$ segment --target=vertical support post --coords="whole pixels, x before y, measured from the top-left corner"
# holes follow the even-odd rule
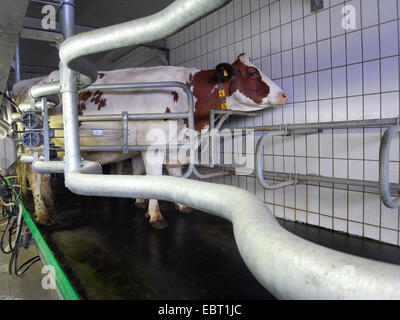
[[[122,114],[122,153],[126,154],[127,152],[128,154],[128,113],[127,111],[123,111]]]
[[[60,74],[63,111],[65,158],[65,174],[78,169],[81,167],[81,161],[79,139],[78,114],[77,105],[77,86],[75,74],[72,70],[60,63]],[[70,37],[74,34],[75,17],[74,16],[75,11],[74,4],[75,6],[74,0],[63,0],[63,4],[61,10],[61,26],[64,40]]]
[[[18,82],[22,80],[21,73],[21,63],[20,50],[20,46],[19,39],[16,46],[15,57],[15,81]]]
[[[45,162],[50,160],[50,152],[49,131],[48,116],[47,97],[42,97],[42,113],[43,133],[43,154]]]
[[[210,141],[209,145],[210,151],[210,167],[214,167],[215,163],[215,129],[215,111],[216,110],[212,109],[210,111],[210,118],[209,131]]]

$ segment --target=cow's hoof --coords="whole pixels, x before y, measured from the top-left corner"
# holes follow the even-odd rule
[[[52,218],[48,217],[43,217],[36,219],[37,224],[39,224],[41,226],[50,227],[56,225],[56,223]]]
[[[142,201],[144,202],[135,202],[135,206],[138,208],[145,209],[147,209],[148,205],[148,202],[146,201]]]
[[[166,220],[164,219],[160,219],[162,220],[158,220],[150,221],[151,226],[155,229],[164,229],[168,227],[168,224]]]
[[[178,211],[185,214],[188,214],[193,212],[192,208],[189,207],[184,205],[179,205],[177,204],[175,205]]]

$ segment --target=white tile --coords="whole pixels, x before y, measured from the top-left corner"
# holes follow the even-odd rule
[[[306,99],[309,100],[314,100],[318,99],[317,80],[317,73],[309,73],[305,75],[306,85]]]
[[[250,0],[242,0],[242,14],[243,16],[249,14],[250,12]]]
[[[237,19],[241,17],[242,15],[242,1],[240,0],[234,0],[233,3],[234,9],[233,7],[234,11],[234,19]]]
[[[379,31],[377,26],[376,26],[368,28],[362,30],[363,56],[364,61],[366,60],[370,60],[379,58]]]
[[[349,203],[348,212],[348,219],[354,221],[363,222],[364,209],[363,204],[363,193],[359,192],[352,191],[348,191],[348,199]]]
[[[280,78],[281,76],[281,54],[279,53],[271,56],[272,74],[272,79]]]
[[[326,70],[322,71],[318,71],[318,89],[319,99],[327,99],[332,97],[332,90],[331,86],[332,86],[331,82],[332,78],[331,74],[331,70]]]
[[[362,4],[362,26],[363,28],[378,24],[378,0],[369,0],[367,1],[363,1]]]
[[[251,38],[252,49],[252,59],[255,59],[260,57],[261,56],[260,45],[260,35],[256,35]]]
[[[295,138],[295,155],[298,156],[306,156],[306,140],[305,135],[296,135]]]
[[[361,223],[351,222],[351,220],[348,224],[348,233],[352,235],[363,236],[363,225]]]
[[[384,1],[379,1],[379,10],[380,22],[382,23],[387,21],[392,20],[397,18],[397,8],[398,4],[396,5],[397,0],[388,0]]]
[[[252,57],[252,43],[251,38],[248,38],[243,40],[243,52],[247,54],[250,57]]]
[[[364,138],[365,152],[364,150],[365,158],[365,159],[372,160],[377,160],[379,159],[379,155],[380,141],[381,139],[379,130],[369,129],[365,129]]]
[[[322,216],[321,214],[320,219],[320,227],[326,228],[328,229],[332,229],[333,225],[332,227],[333,221],[331,217]]]
[[[250,37],[251,35],[251,26],[250,15],[247,15],[242,18],[243,24],[243,37],[244,39]]]
[[[343,232],[347,232],[347,221],[339,219],[335,219],[334,217],[333,222],[333,229],[337,231]]]
[[[294,210],[290,208],[285,208],[285,220],[294,221],[295,221],[295,210]]]
[[[310,123],[314,123],[318,122],[318,101],[312,101],[306,103],[306,118],[304,122],[303,120],[303,124],[305,122]]]
[[[354,179],[363,180],[363,173],[364,175],[363,164],[364,164],[362,160],[348,160],[349,170],[349,171],[348,175],[349,179]]]
[[[347,219],[347,191],[345,190],[334,190],[334,217],[345,219]]]
[[[293,91],[294,89],[294,94],[293,101],[296,102],[301,101],[305,101],[305,79],[304,75],[300,75],[298,76],[294,76],[293,79],[294,86]]]
[[[323,69],[330,68],[331,66],[331,50],[330,39],[318,42],[318,67],[319,69]]]
[[[367,159],[364,163],[364,176],[365,180],[378,181],[379,172],[378,161],[367,161]]]
[[[399,209],[397,208],[394,209],[388,208],[382,203],[381,204],[381,226],[385,228],[398,229],[398,213]]]
[[[258,11],[251,13],[251,34],[254,35],[260,33],[260,16],[259,11]]]
[[[346,121],[347,119],[347,110],[346,99],[344,98],[341,98],[337,99],[333,99],[333,121]]]
[[[276,28],[271,30],[271,52],[272,54],[277,53],[281,51],[281,35],[280,28]]]
[[[343,130],[335,130],[333,134],[333,154],[335,158],[340,158],[344,159],[347,158],[347,132],[344,128]],[[340,162],[345,160],[337,160],[338,162],[337,166],[341,164],[340,163],[344,166],[343,171],[342,173],[336,171],[336,163],[335,166],[335,176],[339,178],[347,178],[347,168],[346,163]]]
[[[359,131],[357,132],[354,131],[348,134],[348,144],[349,158],[356,159],[363,159],[363,133]]]
[[[342,97],[346,96],[347,85],[346,76],[346,68],[344,67],[339,67],[341,68],[336,68],[332,69],[332,75],[333,93],[333,97]]]
[[[260,11],[260,21],[261,31],[264,31],[269,30],[270,26],[269,8],[269,6],[265,6],[267,7],[263,7]]]
[[[328,177],[332,177],[333,175],[333,160],[329,159],[320,159],[320,174],[323,176]]]
[[[222,26],[226,24],[227,22],[227,11],[226,7],[227,6],[223,7],[219,10],[219,18],[220,26]]]
[[[332,100],[320,100],[319,103],[319,121],[322,122],[329,122],[333,121],[332,118]]]
[[[371,61],[363,64],[364,83],[364,93],[368,94],[377,93],[380,91],[380,78],[376,75],[379,75],[380,71],[380,66],[379,61]]]
[[[228,44],[227,39],[227,26],[224,26],[220,28],[220,45],[221,47],[225,47]]]
[[[318,158],[307,158],[307,174],[319,175],[320,171],[319,165],[319,161]]]
[[[234,24],[235,36],[235,41],[239,41],[242,40],[243,36],[243,32],[242,19],[237,19],[239,20],[235,20]]]
[[[382,59],[381,62],[381,80],[382,78],[381,87],[381,91],[384,92],[391,91],[395,91],[399,90],[399,63],[398,56],[395,57]]]
[[[291,0],[292,18],[292,20],[294,20],[302,17],[303,15],[303,10],[302,1],[295,0]]]
[[[347,160],[341,159],[334,159],[334,177],[346,179],[347,177]],[[344,154],[347,154],[347,151],[345,147],[344,150]],[[335,135],[334,136],[335,138]],[[336,154],[335,155],[336,157]],[[340,154],[339,155],[340,157]]]
[[[295,190],[294,186],[289,186],[285,188],[284,187],[285,201],[285,206],[292,207],[292,208],[295,207]]]
[[[346,35],[346,39],[347,59],[347,63],[350,64],[360,62],[362,61],[362,57],[361,36],[361,31],[356,31]]]
[[[397,245],[398,241],[398,232],[393,230],[390,230],[382,228],[381,231],[381,239],[379,239],[383,242],[388,243],[395,245]]]
[[[314,14],[311,15],[304,18],[304,26],[305,44],[308,44],[316,41],[316,15]]]
[[[332,66],[334,67],[338,66],[342,66],[346,64],[346,53],[345,36],[341,36],[331,39],[332,46],[331,44],[332,50]]]
[[[398,49],[398,26],[397,21],[393,21],[383,24],[380,25],[380,41],[381,53],[381,57],[385,57],[399,54]]]
[[[279,1],[275,2],[270,4],[270,24],[271,28],[274,28],[280,25],[280,16]]]
[[[380,96],[379,94],[375,94],[373,95],[369,95],[364,97],[364,119],[375,119],[380,118]]]
[[[251,0],[250,3],[250,7],[251,11],[255,11],[259,9],[260,7],[260,1],[258,0]]]
[[[379,228],[374,226],[364,225],[364,237],[380,241],[379,234]]]
[[[290,50],[282,53],[282,77],[286,77],[291,75],[293,74],[292,69],[292,51]]]
[[[293,156],[294,154],[294,137],[292,136],[287,136],[289,137],[284,137],[284,152],[285,156]],[[293,169],[290,171],[293,172],[294,170],[294,166]],[[286,157],[285,160],[290,158]],[[285,170],[286,168],[286,163],[285,165]],[[293,163],[294,165],[294,162]]]
[[[306,107],[305,103],[296,103],[294,106],[294,122],[297,123],[303,123],[305,122],[306,112]]]
[[[299,222],[306,223],[307,221],[307,215],[305,211],[297,210],[296,209],[295,216],[295,220]]]
[[[274,198],[275,204],[282,205],[284,204],[284,190],[282,189],[278,189],[274,190]]]
[[[233,10],[233,2],[229,2],[227,6],[226,5],[226,10],[227,22],[229,22],[233,21],[234,17]]]
[[[308,187],[307,185],[307,203],[308,207],[307,209],[308,211],[317,212],[315,213],[319,212],[319,191],[320,193],[319,187],[309,185]]]
[[[282,51],[287,50],[292,48],[292,33],[291,24],[286,24],[281,27],[281,35]]]
[[[280,3],[280,13],[281,23],[282,25],[286,23],[290,22],[291,18],[291,1],[289,0],[281,0]]]
[[[329,130],[325,130],[324,132],[320,134],[320,156],[323,157],[332,157],[332,133],[329,133]]]
[[[306,158],[302,157],[296,157],[295,159],[296,173],[301,174],[307,174],[307,167]]]
[[[307,208],[307,186],[305,185],[297,185],[295,189],[296,200],[296,207],[297,209],[306,210]]]
[[[319,225],[319,215],[312,213],[308,212],[307,215],[307,223],[313,225]],[[300,2],[299,0],[298,2]]]
[[[309,134],[311,135],[307,135],[307,156],[310,157],[318,157],[319,152],[318,143],[318,135],[316,134]]]
[[[399,106],[398,108],[399,102],[399,94],[398,92],[394,92],[392,93],[385,93],[381,95],[381,100],[382,118],[386,118],[397,117],[399,116]]]
[[[354,65],[351,65],[347,66],[347,77],[348,95],[361,95],[362,93],[362,64],[358,64]]]
[[[274,212],[275,216],[279,218],[284,218],[284,207],[278,206],[274,206],[274,210],[275,208]]]
[[[330,37],[330,23],[329,10],[324,10],[317,13],[317,40],[321,40],[326,39]]]
[[[261,56],[265,56],[270,55],[270,34],[267,30],[266,32],[261,33]]]
[[[347,99],[348,109],[348,120],[362,120],[363,118],[363,97],[361,96],[357,96],[355,97],[350,97]]]
[[[304,44],[304,36],[303,23],[303,19],[298,19],[300,20],[293,21],[292,26],[292,33],[293,43],[293,47],[303,46]]]
[[[234,23],[232,22],[227,25],[227,40],[228,44],[230,44],[234,43],[235,39]]]

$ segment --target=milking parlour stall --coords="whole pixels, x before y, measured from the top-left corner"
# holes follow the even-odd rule
[[[396,300],[400,298],[400,169],[400,107],[399,89],[400,3],[396,0],[137,0],[1,0],[0,9],[0,300],[128,300],[150,318],[251,319],[278,300]]]

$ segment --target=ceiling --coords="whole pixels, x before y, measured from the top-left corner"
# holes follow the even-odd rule
[[[92,28],[99,28],[143,17],[158,12],[173,2],[173,0],[152,0],[150,6],[148,0],[81,0],[75,0],[76,6],[75,20],[77,33],[86,31]],[[57,49],[48,42],[21,38],[20,42],[21,48],[21,60],[23,67],[23,72],[29,74],[29,70],[39,67],[46,67],[39,70],[46,70],[46,73],[58,68],[58,56]],[[59,22],[59,4],[60,0],[46,0],[45,3],[35,0],[31,0],[28,7],[24,24],[26,28],[41,30],[41,20],[44,15],[40,12],[46,3],[54,3],[57,10],[57,21]],[[100,53],[87,57],[94,62],[100,60],[106,53]],[[57,28],[59,31],[59,23],[57,24]]]

